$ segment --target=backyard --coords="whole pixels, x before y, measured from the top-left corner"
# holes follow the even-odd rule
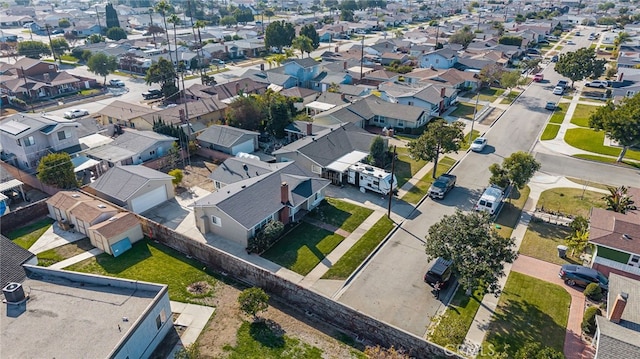
[[[79,254],[81,254],[94,248],[94,247],[91,243],[89,238],[85,238],[80,240],[45,251],[37,254],[38,264],[40,266],[47,267]]]
[[[53,223],[54,221],[47,217],[28,224],[20,228],[7,233],[7,238],[11,240],[15,243],[21,247],[25,249],[29,249],[42,235]]]
[[[483,347],[492,349],[499,352],[506,352],[509,358],[513,358],[518,349],[531,342],[536,342],[562,352],[563,350],[565,334],[571,300],[570,294],[563,287],[516,272],[511,272],[499,300],[498,305],[491,322]],[[481,357],[490,357],[491,350],[485,350]]]

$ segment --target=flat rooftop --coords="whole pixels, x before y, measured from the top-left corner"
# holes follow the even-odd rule
[[[97,276],[90,276],[98,280],[84,281],[79,273],[60,271],[60,275],[51,275],[41,276],[32,272],[22,284],[25,294],[30,297],[22,309],[10,308],[7,304],[1,303],[0,336],[0,345],[3,357],[18,358],[106,358],[126,335],[128,331],[153,302],[164,286]],[[123,321],[124,316],[129,321]]]

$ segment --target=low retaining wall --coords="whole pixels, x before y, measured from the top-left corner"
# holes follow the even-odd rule
[[[35,189],[41,190],[41,191],[50,195],[51,196],[57,193],[60,189],[42,183],[36,176],[23,171],[9,164],[4,162],[0,162],[0,166],[9,173],[16,179],[26,184]]]
[[[47,205],[46,204],[46,199],[33,203],[28,206],[19,208],[0,217],[0,234],[5,235],[15,229],[19,228],[36,219],[47,216],[49,214]]]

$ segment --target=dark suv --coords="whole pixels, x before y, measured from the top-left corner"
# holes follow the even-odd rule
[[[155,89],[150,89],[146,92],[142,93],[143,98],[146,100],[154,99],[158,99],[163,97],[163,94],[161,90]]]
[[[434,283],[440,282],[444,285],[446,285],[451,277],[452,273],[452,262],[444,259],[439,257],[431,263],[428,270],[424,276],[424,281],[432,286],[436,284]]]
[[[558,275],[567,284],[571,286],[577,285],[585,288],[588,284],[597,283],[604,291],[608,291],[608,279],[603,274],[596,270],[585,266],[567,264],[562,266]]]

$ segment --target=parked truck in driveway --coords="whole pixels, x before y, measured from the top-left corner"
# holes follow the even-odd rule
[[[428,193],[430,197],[434,199],[437,198],[442,200],[450,190],[455,187],[456,182],[457,178],[455,175],[447,174],[443,174],[436,179],[433,183],[429,189]]]

